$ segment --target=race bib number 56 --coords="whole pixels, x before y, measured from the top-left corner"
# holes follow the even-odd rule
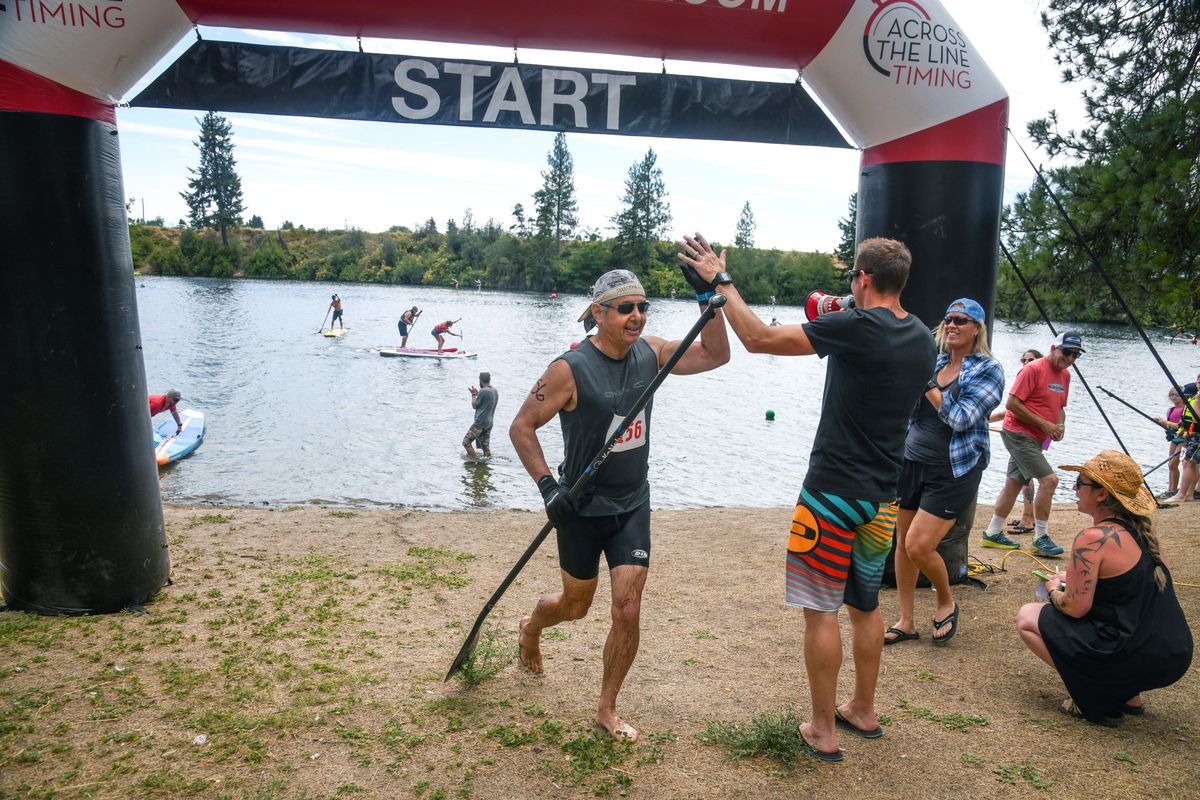
[[[644,409],[628,427],[613,447],[612,452],[621,452],[631,450],[645,445],[648,432]],[[606,436],[612,436],[624,418],[615,414]]]

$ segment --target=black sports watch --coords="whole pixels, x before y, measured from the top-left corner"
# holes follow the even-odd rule
[[[732,284],[734,279],[725,271],[721,271],[716,274],[712,282],[714,288],[723,284]]]
[[[926,392],[935,389],[940,389],[941,387],[935,379],[932,379],[927,382],[926,387]]]

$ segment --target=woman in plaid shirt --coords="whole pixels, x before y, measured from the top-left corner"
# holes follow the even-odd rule
[[[988,346],[985,312],[978,302],[964,297],[951,303],[934,333],[939,352],[927,390],[912,412],[899,482],[899,511],[896,528],[895,565],[900,611],[899,620],[885,632],[885,645],[919,638],[914,619],[915,588],[919,570],[927,575],[937,593],[937,605],[933,618],[933,644],[944,645],[957,633],[959,609],[951,594],[947,569],[936,549],[965,508],[974,501],[981,477],[990,460],[988,417],[1002,399],[1005,381],[1002,366],[992,357]]]

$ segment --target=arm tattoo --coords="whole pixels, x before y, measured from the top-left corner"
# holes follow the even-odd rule
[[[530,393],[532,395],[539,401],[544,401],[546,396],[542,393],[547,383],[539,377]]]
[[[1073,583],[1068,588],[1068,595],[1073,596],[1084,593],[1090,590],[1096,578],[1091,575],[1094,564],[1093,556],[1107,543],[1111,541],[1115,543],[1117,547],[1121,547],[1120,530],[1112,525],[1101,525],[1096,527],[1100,534],[1100,538],[1090,545],[1084,546],[1078,544],[1086,531],[1081,532],[1075,538],[1075,544],[1071,552],[1072,565],[1076,568],[1083,579],[1083,583],[1081,587]]]

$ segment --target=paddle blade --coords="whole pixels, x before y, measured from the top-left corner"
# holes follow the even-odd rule
[[[478,629],[475,629],[464,642],[458,654],[447,672],[444,682],[448,681],[463,668],[469,659],[478,639]]]

